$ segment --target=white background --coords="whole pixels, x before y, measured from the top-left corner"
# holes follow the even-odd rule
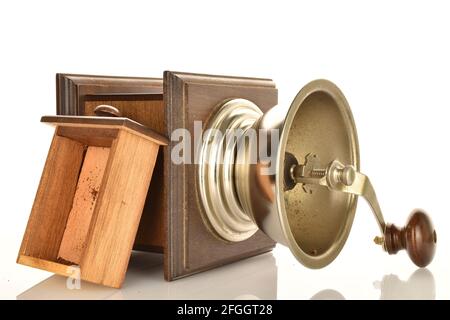
[[[429,298],[450,298],[450,255],[449,168],[450,108],[449,104],[450,44],[450,8],[447,1],[284,1],[216,1],[188,2],[108,1],[0,1],[0,91],[1,121],[0,192],[1,198],[0,243],[0,298],[84,297],[97,298],[257,297],[309,299],[319,292],[319,297],[332,297],[334,292],[347,299],[379,299],[381,294],[372,283],[380,280],[386,297],[403,298],[418,296]],[[157,258],[132,257],[133,266],[123,290],[114,291],[85,284],[76,293],[66,291],[63,278],[53,277],[34,287],[52,274],[14,264],[37,187],[52,134],[51,128],[39,123],[40,116],[55,113],[55,72],[160,77],[165,70],[271,78],[277,82],[281,104],[288,105],[300,88],[312,79],[325,78],[336,83],[345,94],[352,108],[359,135],[362,170],[371,177],[387,221],[403,224],[411,209],[422,206],[432,215],[438,234],[437,254],[427,273],[422,273],[405,283],[416,269],[404,253],[389,257],[371,242],[377,232],[377,226],[366,204],[360,201],[351,234],[343,251],[333,264],[322,270],[308,270],[291,257],[287,249],[278,247],[270,254],[169,284],[162,281],[162,269]],[[139,265],[149,266],[147,272],[140,272]]]

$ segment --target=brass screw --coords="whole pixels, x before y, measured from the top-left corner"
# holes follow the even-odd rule
[[[325,176],[326,176],[326,169],[313,169],[310,174],[311,177],[317,178],[321,178]]]
[[[375,244],[380,245],[384,245],[385,240],[384,237],[376,236],[373,240]]]
[[[335,169],[335,179],[341,183],[347,186],[351,186],[352,185],[354,181],[356,176],[355,169],[351,166],[346,166],[343,168]],[[327,169],[313,169],[310,174],[311,177],[316,178],[320,178],[325,177],[327,173]]]

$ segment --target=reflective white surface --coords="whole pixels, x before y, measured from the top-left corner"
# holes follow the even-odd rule
[[[290,267],[283,264],[282,268],[278,268],[276,259],[272,253],[268,253],[172,282],[166,282],[163,278],[162,256],[158,254],[134,252],[131,260],[127,277],[122,289],[113,289],[85,282],[81,283],[81,289],[67,289],[67,278],[55,275],[51,276],[17,295],[17,299],[196,299],[261,299],[294,298],[319,300],[324,299],[353,299],[364,298],[364,295],[358,296],[358,292],[370,293],[370,298],[379,299],[436,299],[436,282],[432,272],[427,269],[418,269],[409,275],[400,275],[391,274],[381,275],[379,279],[368,279],[355,285],[351,285],[352,280],[346,285],[339,285],[327,287],[325,283],[319,280],[321,271],[318,271],[315,286],[310,279],[301,280],[304,267],[296,264],[297,274],[290,274],[291,280],[280,274]],[[281,248],[276,248],[275,254],[283,255]],[[285,284],[289,282],[296,289],[290,289]],[[336,280],[341,277],[336,273]]]
[[[18,295],[16,299],[276,299],[277,293],[277,270],[274,257],[270,254],[266,254],[232,264],[223,268],[216,269],[172,282],[165,281],[163,274],[162,255],[158,254],[135,252],[132,257],[124,286],[119,290],[105,287],[85,282],[81,282],[81,289],[68,290],[66,284],[67,278],[55,275],[50,277]]]

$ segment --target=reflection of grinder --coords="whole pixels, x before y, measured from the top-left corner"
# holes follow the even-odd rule
[[[229,242],[238,242],[250,238],[259,228],[274,240],[288,246],[295,257],[304,265],[311,268],[324,267],[335,259],[347,239],[355,213],[358,195],[364,197],[369,204],[379,225],[382,236],[374,238],[390,255],[405,248],[413,262],[420,267],[428,265],[434,256],[436,241],[436,233],[429,217],[422,211],[416,210],[411,214],[405,227],[400,229],[385,222],[373,188],[368,178],[359,171],[359,150],[356,129],[348,103],[339,89],[329,81],[317,80],[306,85],[297,95],[287,113],[276,106],[264,114],[257,105],[245,99],[234,99],[223,102],[211,116],[208,123],[209,136],[205,138],[199,154],[198,184],[200,197],[204,210],[204,219],[216,235]],[[241,133],[232,144],[226,133],[218,136],[217,132],[225,133],[231,131]],[[261,148],[274,155],[270,161],[260,156]],[[280,139],[274,147],[272,138],[278,135]]]
[[[436,295],[435,282],[433,275],[427,268],[417,269],[406,281],[401,280],[397,275],[392,274],[383,276],[382,281],[374,281],[374,287],[380,290],[380,300],[406,299],[411,300],[434,300]]]

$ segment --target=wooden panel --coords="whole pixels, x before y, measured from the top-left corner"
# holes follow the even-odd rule
[[[74,129],[70,131],[66,128],[59,130],[71,134],[71,138],[78,140],[80,136],[89,143],[90,134],[94,134],[98,137],[102,137],[109,138],[114,135],[114,131],[110,129],[119,129],[129,131],[146,139],[152,140],[156,143],[162,145],[167,145],[168,139],[149,128],[127,118],[119,117],[101,117],[71,116],[43,116],[40,122],[48,123],[56,126],[74,128]]]
[[[84,128],[65,126],[59,126],[57,129],[57,135],[75,140],[83,144],[91,146],[104,147],[110,147],[113,141],[116,137],[118,133],[118,129],[99,128],[95,128],[89,127]]]
[[[71,274],[71,270],[70,266],[63,264],[55,262],[37,258],[23,255],[19,255],[17,262],[20,264],[39,269],[54,273],[59,275],[66,276]]]
[[[88,99],[84,105],[84,115],[93,116],[95,115],[94,111],[95,107],[102,104],[111,105],[119,109],[124,117],[134,120],[144,125],[161,134],[165,132],[164,106],[163,95],[161,94],[154,94],[156,95],[134,96],[126,97],[136,99],[131,101],[127,100],[121,100],[116,96],[112,96],[107,99],[103,96],[97,97],[88,97]]]
[[[155,166],[149,190],[149,194],[147,196],[142,216],[135,242],[135,249],[147,251],[164,253],[164,244],[166,236],[164,229],[164,220],[167,212],[165,198],[166,200],[166,191],[163,174],[164,170],[163,156],[164,156],[163,152],[159,152]]]
[[[72,202],[84,154],[84,146],[78,142],[67,138],[55,135],[52,142],[35,199],[28,223],[22,243],[19,255],[30,256],[47,260],[56,260],[60,244],[66,224],[69,213],[72,206]]]
[[[164,103],[162,96],[163,90],[163,84],[162,79],[152,78],[141,78],[119,77],[85,75],[63,74],[57,74],[56,78],[57,86],[57,114],[64,115],[93,115],[93,107],[102,104],[109,104],[118,107],[124,116],[143,124],[161,134],[166,134]],[[166,211],[166,193],[163,184],[163,170],[164,154],[160,151],[158,158],[140,224],[138,233],[136,238],[135,249],[162,252],[165,241],[164,236],[164,223]]]
[[[202,220],[199,200],[195,183],[196,179],[196,165],[192,164],[175,165],[169,161],[165,161],[164,173],[166,182],[165,187],[168,193],[167,204],[169,214],[166,219],[167,232],[168,236],[166,247],[165,262],[165,276],[167,280],[172,280],[270,250],[274,247],[275,243],[260,231],[246,241],[230,244],[218,239],[208,231]],[[236,98],[243,98],[251,100],[263,110],[267,110],[277,104],[277,90],[272,80],[188,74],[184,73],[164,72],[164,95],[166,107],[167,136],[177,128],[187,128],[192,134],[194,121],[202,121],[204,125],[212,110],[225,99]],[[170,159],[170,151],[178,142],[169,141],[169,146],[165,150],[165,158]]]
[[[152,141],[143,139],[135,134],[121,130],[118,136],[111,147],[110,156],[105,172],[105,178],[102,184],[93,217],[84,254],[80,264],[82,278],[88,281],[119,288],[124,279],[147,193],[156,159],[159,146]]]
[[[64,115],[85,115],[84,108],[86,99],[90,96],[109,95],[122,95],[124,94],[131,95],[162,94],[162,80],[157,78],[122,77],[106,76],[83,75],[71,74],[56,74],[57,100],[57,114]]]
[[[88,232],[92,216],[103,177],[104,172],[108,158],[110,149],[108,148],[89,146],[86,152],[73,201],[72,209],[71,209],[60,247],[58,257],[64,260],[78,265],[85,248],[86,237]]]

